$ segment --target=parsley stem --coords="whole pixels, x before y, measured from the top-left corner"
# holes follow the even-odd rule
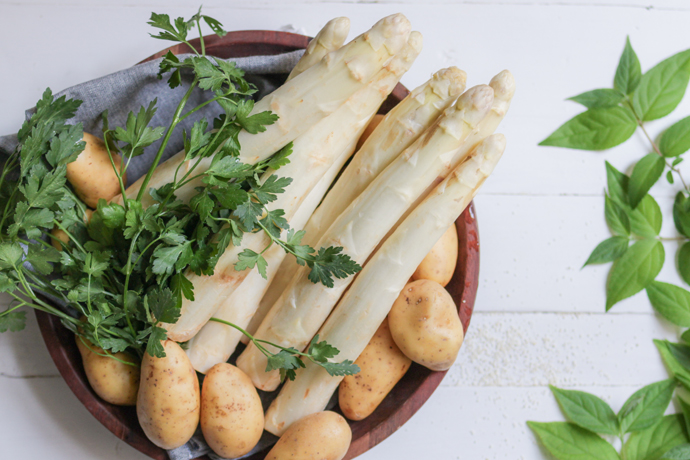
[[[106,138],[104,143],[106,148],[111,165],[115,173],[119,183],[121,191],[121,195],[123,200],[124,209],[127,210],[128,208],[128,202],[126,192],[121,173],[116,166],[114,162],[113,155],[111,152],[108,140]],[[124,161],[121,162],[124,163]]]
[[[199,34],[200,43],[201,47],[201,55],[204,56],[206,55],[205,50],[205,44],[203,35],[201,30],[200,19],[197,15],[196,21]]]
[[[228,92],[222,95],[218,96],[217,96],[204,102],[193,109],[184,114],[180,119],[181,122],[189,116],[201,109],[207,105],[212,103],[218,100],[226,98],[230,93],[231,92]],[[235,101],[230,101],[233,102]]]
[[[66,234],[70,239],[82,252],[86,253],[86,252],[79,242],[74,237],[62,224],[55,219],[54,222],[53,220],[55,226],[56,226]],[[56,238],[54,236],[50,235],[52,238]]]
[[[129,291],[129,283],[132,271],[132,263],[133,251],[139,236],[141,234],[141,230],[131,239],[127,262],[125,269],[126,274],[125,279],[123,290],[123,309],[127,323],[133,337],[137,337],[136,331],[133,326],[130,315],[129,315],[127,298]]]
[[[153,174],[161,160],[164,151],[174,130],[179,123],[181,114],[188,100],[197,84],[198,80],[195,76],[195,78],[174,112],[172,121],[158,150],[155,158],[150,167],[138,193],[136,200],[141,201],[142,197]]]

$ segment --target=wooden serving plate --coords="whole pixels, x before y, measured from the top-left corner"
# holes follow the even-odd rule
[[[147,439],[139,425],[134,407],[122,407],[109,404],[100,399],[91,388],[87,380],[73,334],[64,327],[56,317],[36,311],[39,327],[49,352],[59,371],[73,392],[95,418],[118,437],[143,453],[157,460],[168,460],[167,453]],[[437,388],[446,372],[434,372],[414,363],[408,372],[387,396],[371,416],[361,421],[350,423],[352,430],[352,444],[345,459],[349,460],[365,452],[384,440],[411,418]],[[468,328],[477,292],[479,265],[479,242],[476,215],[472,202],[456,222],[459,241],[459,249],[457,265],[453,278],[446,288],[456,303],[465,332]],[[238,31],[229,33],[224,37],[211,36],[205,37],[207,54],[225,58],[255,55],[272,55],[306,48],[310,37],[285,32],[263,31]],[[381,108],[380,113],[386,113],[408,94],[408,90],[399,83]],[[146,61],[162,56],[169,50],[176,54],[190,52],[186,45],[177,45],[150,56]],[[267,453],[268,449],[248,457],[252,460],[262,460]],[[198,39],[191,44],[198,46]]]

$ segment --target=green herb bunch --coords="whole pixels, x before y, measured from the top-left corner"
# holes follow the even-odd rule
[[[683,154],[690,149],[690,116],[668,127],[655,141],[646,129],[645,122],[663,118],[673,112],[683,98],[690,79],[690,50],[683,51],[661,62],[643,74],[639,60],[628,39],[615,74],[613,88],[598,89],[570,98],[589,109],[564,124],[540,144],[586,150],[605,150],[625,142],[639,129],[648,141],[651,152],[637,161],[630,175],[625,174],[606,161],[607,188],[605,199],[605,219],[613,235],[598,245],[586,261],[585,265],[613,262],[608,278],[606,307],[607,311],[618,302],[645,289],[651,303],[660,314],[673,323],[685,327],[690,327],[690,292],[684,288],[655,280],[665,262],[665,251],[659,234],[662,224],[662,212],[656,200],[647,192],[664,174],[669,184],[680,184],[673,207],[674,224],[680,235],[676,239],[682,242],[678,252],[678,271],[685,282],[690,284],[690,189],[677,166],[683,162]]]
[[[85,222],[86,205],[76,196],[66,178],[67,164],[75,160],[84,148],[82,124],[68,125],[82,101],[54,97],[48,88],[36,107],[36,113],[25,122],[18,134],[18,145],[3,167],[0,177],[0,289],[15,299],[8,309],[0,314],[0,332],[22,330],[25,320],[24,305],[58,316],[66,326],[110,356],[125,349],[142,357],[145,352],[158,357],[166,356],[160,342],[168,337],[161,323],[176,323],[183,298],[194,300],[193,285],[184,274],[212,275],[216,264],[229,244],[239,245],[245,233],[265,232],[271,240],[296,257],[298,263],[311,267],[310,280],[333,286],[333,277],[344,278],[362,269],[336,246],[316,250],[300,243],[303,233],[290,229],[282,210],[265,209],[293,180],[273,174],[262,181],[261,174],[289,163],[291,143],[266,160],[253,165],[240,163],[238,133],[259,134],[278,119],[271,111],[250,115],[255,103],[249,98],[256,90],[233,63],[207,58],[201,29],[203,21],[219,36],[226,35],[220,22],[199,12],[191,18],[171,21],[168,15],[152,13],[149,24],[163,31],[152,37],[187,44],[195,55],[181,61],[170,52],[161,60],[159,78],[167,73],[170,88],[181,85],[183,71],[193,74],[192,83],[178,104],[168,127],[149,126],[156,112],[156,100],[128,116],[124,127],[110,127],[107,111],[102,114],[104,142],[122,191],[122,202],[100,200],[89,222]],[[186,169],[177,168],[173,181],[158,188],[147,187],[171,137],[180,123],[203,107],[214,102],[222,108],[222,114],[210,123],[202,118],[183,134]],[[136,197],[127,195],[123,179],[131,160],[159,140],[157,153]],[[305,356],[339,372],[353,373],[353,364],[327,362],[339,352],[325,343],[314,343],[305,355],[294,350],[291,357]],[[265,278],[266,261],[261,254],[245,249],[234,269],[258,269]],[[293,364],[282,349],[270,363],[294,379]],[[212,98],[196,107],[186,107],[189,98],[196,87],[214,93]],[[50,243],[53,227],[62,230],[70,240],[59,252]],[[76,318],[51,305],[40,293],[48,294],[73,308],[81,318]],[[176,197],[176,192],[190,182],[196,186],[189,204]],[[199,50],[186,38],[193,29],[199,30]],[[210,167],[204,172],[196,171],[199,164],[210,157]],[[119,168],[113,159],[116,154],[123,156]]]
[[[681,413],[673,415],[664,415],[679,385],[690,391],[690,333],[683,336],[684,343],[673,343],[665,341],[654,341],[663,360],[673,377],[644,387],[633,394],[616,414],[607,403],[596,396],[585,392],[568,390],[550,387],[567,421],[549,423],[527,422],[543,447],[557,460],[581,459],[594,460],[690,460],[690,404],[680,397],[675,398]],[[614,447],[612,441],[620,440],[620,454]]]

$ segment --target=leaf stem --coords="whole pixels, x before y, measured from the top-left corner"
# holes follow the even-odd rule
[[[679,169],[670,164],[661,152],[657,144],[653,140],[647,131],[643,123],[640,119],[637,119],[639,125],[642,131],[647,139],[650,143],[655,153],[659,155],[664,161],[664,162],[669,169],[677,174],[683,186],[686,191],[690,191]]]

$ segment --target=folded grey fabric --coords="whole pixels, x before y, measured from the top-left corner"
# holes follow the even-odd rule
[[[124,126],[129,113],[138,111],[141,106],[147,107],[155,98],[158,110],[150,126],[167,126],[181,98],[188,89],[192,79],[191,73],[183,74],[182,84],[173,90],[169,88],[165,76],[161,81],[157,77],[160,58],[64,90],[54,95],[83,100],[82,104],[71,123],[82,122],[85,131],[100,137],[102,126],[101,114],[107,109],[110,127]],[[303,54],[303,49],[293,52],[271,56],[257,56],[229,59],[246,72],[245,78],[256,86],[258,91],[253,98],[259,99],[271,92],[282,83]],[[194,123],[204,117],[210,122],[223,111],[217,104],[209,104],[182,122],[170,139],[163,156],[163,161],[183,149],[182,129],[189,131]],[[220,460],[209,448],[199,430],[187,444],[168,452],[170,460],[190,460],[207,454],[214,460]],[[160,144],[160,140],[147,148],[144,154],[132,159],[127,171],[129,183],[133,182],[147,172]],[[17,139],[15,134],[0,137],[0,164],[4,163],[4,158],[17,146]],[[193,108],[214,96],[211,92],[203,92],[197,88],[189,99],[188,107]],[[252,452],[258,452],[274,443],[278,438],[265,431],[262,439]],[[263,404],[266,409],[278,392],[268,393],[260,392]],[[25,114],[28,119],[35,109],[28,109]],[[180,59],[187,57],[181,54]],[[37,101],[41,95],[36,95]]]

